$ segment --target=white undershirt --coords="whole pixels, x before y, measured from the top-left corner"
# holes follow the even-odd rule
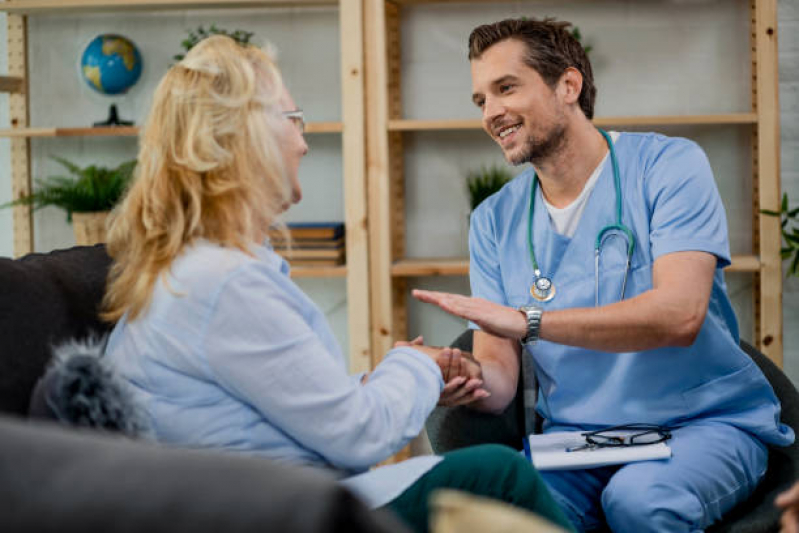
[[[572,202],[564,208],[558,208],[552,205],[544,198],[544,204],[550,216],[556,232],[570,238],[574,235],[581,217],[584,211],[591,193],[609,157],[609,151],[591,174],[579,196]],[[614,144],[619,136],[619,132],[611,131],[609,133]]]

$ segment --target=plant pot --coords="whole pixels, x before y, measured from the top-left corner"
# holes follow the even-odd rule
[[[105,242],[106,228],[105,224],[109,212],[103,212],[73,213],[72,218],[73,228],[77,245],[88,246]]]

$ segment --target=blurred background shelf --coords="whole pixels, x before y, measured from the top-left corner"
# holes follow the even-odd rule
[[[97,12],[151,10],[200,9],[275,7],[296,7],[326,5],[337,5],[339,0],[121,0],[117,1],[99,0],[7,0],[0,4],[0,10],[15,14],[25,15],[42,14],[58,12]]]
[[[469,276],[469,258],[407,258],[393,262],[391,269],[391,276],[396,277],[452,276]],[[732,263],[724,272],[748,272],[752,273],[759,272],[762,266],[758,256],[740,255],[732,257]]]
[[[140,130],[139,126],[119,126],[115,127],[25,127],[0,129],[0,138],[31,138],[54,137],[116,137],[137,136]],[[343,124],[339,122],[312,122],[306,124],[305,134],[338,133],[343,133]]]
[[[596,126],[604,128],[618,126],[659,126],[682,125],[753,125],[757,123],[758,117],[756,113],[730,113],[728,114],[693,115],[625,116],[597,117],[593,121]],[[388,130],[392,132],[405,131],[465,130],[482,129],[482,122],[478,119],[455,119],[435,120],[413,119],[395,119],[388,121]]]

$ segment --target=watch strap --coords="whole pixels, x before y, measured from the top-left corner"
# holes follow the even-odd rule
[[[540,329],[541,320],[543,312],[542,308],[535,306],[523,306],[518,309],[525,315],[527,323],[527,331],[525,336],[521,340],[521,344],[533,344],[538,341]]]

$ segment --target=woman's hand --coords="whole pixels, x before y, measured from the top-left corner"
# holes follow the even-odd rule
[[[521,339],[526,335],[527,329],[526,317],[518,310],[497,304],[484,299],[448,293],[415,289],[411,292],[414,297],[423,302],[436,305],[446,312],[471,321],[478,325],[485,332],[500,337],[512,339]]]
[[[440,396],[439,405],[449,406],[464,405],[489,397],[490,393],[483,388],[482,371],[480,364],[467,352],[462,352],[459,348],[443,347],[434,347],[424,346],[415,342],[418,338],[410,342],[403,341],[395,343],[395,347],[400,346],[410,346],[432,358],[440,368],[445,385]]]
[[[781,519],[781,533],[799,533],[799,481],[789,489],[778,496],[775,501],[775,505],[783,509],[783,513]]]
[[[417,346],[425,344],[424,343],[422,334],[410,341],[396,341],[393,346],[394,348],[406,346]]]
[[[482,387],[483,383],[482,368],[479,362],[469,353],[453,348],[449,357],[449,364],[446,372],[451,378],[446,384],[440,396],[439,405],[448,406],[466,405],[490,397],[490,393]],[[445,371],[442,366],[442,374]]]

